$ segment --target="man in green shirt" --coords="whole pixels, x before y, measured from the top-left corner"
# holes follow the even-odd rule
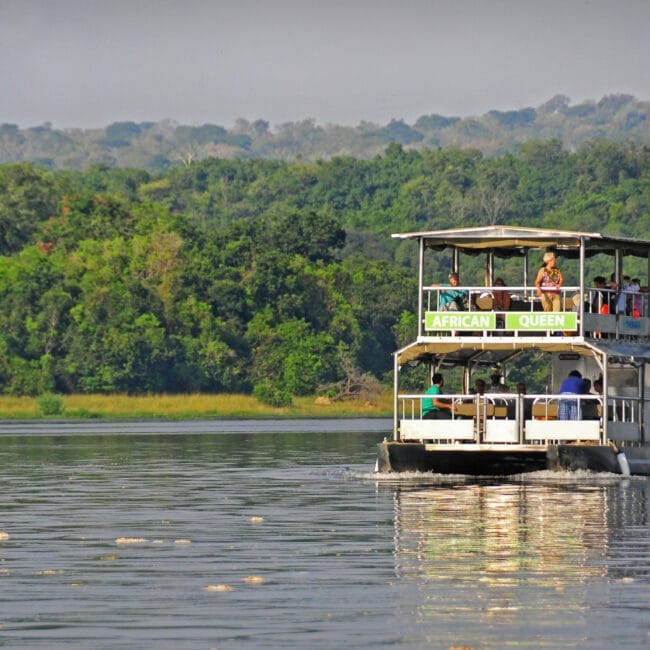
[[[432,385],[424,394],[433,396],[430,398],[424,398],[422,401],[422,419],[451,419],[452,415],[453,405],[448,401],[442,400],[437,397],[442,394],[442,388],[444,385],[444,379],[441,373],[435,373],[432,378]]]

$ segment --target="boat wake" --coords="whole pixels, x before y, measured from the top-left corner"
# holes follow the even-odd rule
[[[542,470],[538,471],[516,475],[509,478],[518,482],[565,484],[569,483],[584,484],[586,483],[602,485],[609,484],[616,484],[630,480],[645,480],[640,476],[631,476],[608,472],[597,472],[586,470]]]
[[[557,485],[564,484],[595,484],[600,485],[617,484],[624,480],[644,480],[643,477],[626,476],[607,472],[594,472],[586,470],[565,471],[561,470],[543,470],[512,475],[494,476],[480,476],[461,474],[438,474],[430,472],[402,472],[384,473],[372,471],[355,471],[347,469],[343,474],[350,480],[370,481],[383,485],[445,485],[449,484],[485,482],[514,483],[527,483],[536,484],[545,483]]]

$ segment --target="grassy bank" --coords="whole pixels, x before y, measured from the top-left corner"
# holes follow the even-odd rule
[[[293,406],[276,408],[261,404],[254,397],[246,395],[208,395],[204,394],[131,396],[123,395],[72,395],[60,397],[61,410],[57,415],[44,414],[42,398],[0,396],[0,419],[25,419],[46,417],[50,419],[65,418],[152,418],[175,419],[216,418],[329,417],[389,417],[392,412],[392,396],[387,392],[371,402],[358,400],[331,403],[311,397],[294,398]],[[46,414],[52,411],[45,409]]]

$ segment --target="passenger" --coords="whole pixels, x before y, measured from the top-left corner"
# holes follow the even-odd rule
[[[462,400],[464,404],[468,405],[469,404],[473,405],[473,407],[477,407],[478,403],[484,403],[480,398],[484,397],[486,392],[487,385],[484,379],[479,378],[475,380],[474,385],[472,389],[468,392],[475,397],[464,399]],[[464,415],[456,416],[461,418],[465,417],[469,417],[466,410]]]
[[[611,274],[608,284],[608,288],[610,289],[609,296],[609,314],[626,314],[626,305],[627,295],[625,282],[625,278],[630,276],[624,276],[623,280],[623,284],[620,288],[620,290],[615,278],[615,274]]]
[[[613,273],[610,280],[606,280],[605,285],[606,304],[603,305],[600,311],[601,314],[615,314],[616,310],[616,289],[617,285],[614,279]]]
[[[495,373],[490,376],[490,381],[491,383],[489,392],[496,392],[494,393],[502,392],[506,392],[506,387],[502,383],[502,375],[498,373]]]
[[[525,382],[518,382],[516,385],[516,392],[523,408],[523,420],[532,420],[532,400],[525,398],[527,391],[527,387]],[[508,419],[515,419],[516,411],[516,401],[513,399],[508,401],[507,415]]]
[[[578,370],[574,370],[569,373],[568,377],[564,379],[560,387],[559,394],[583,394],[587,393],[587,385],[583,379],[581,374]],[[580,408],[578,400],[560,399],[558,407],[558,420],[576,420],[580,419]]]
[[[623,284],[621,288],[621,291],[618,297],[617,308],[617,313],[622,314],[630,314],[629,308],[630,294],[629,290],[630,280],[630,275],[623,275]]]
[[[561,311],[561,296],[560,292],[563,282],[563,277],[561,271],[556,265],[556,258],[553,252],[548,251],[543,255],[543,264],[539,270],[536,277],[535,284],[537,288],[537,294],[541,299],[541,303],[544,311]]]
[[[511,295],[505,290],[495,289],[493,292],[493,307],[495,311],[509,311],[511,303]],[[496,278],[494,283],[496,287],[504,287],[505,285],[503,278]]]
[[[607,281],[605,277],[600,275],[593,278],[593,283],[596,290],[591,292],[592,296],[591,308],[591,312],[596,314],[605,313],[609,313],[609,306],[608,298],[604,290],[607,289]]]
[[[453,404],[446,400],[439,399],[437,396],[442,394],[442,388],[444,385],[444,379],[441,373],[435,373],[432,378],[432,384],[425,394],[433,397],[422,399],[422,419],[451,419],[454,408]]]
[[[595,391],[595,394],[601,397],[601,410],[604,406],[603,393],[603,382],[602,377],[599,377],[593,381],[593,387]],[[607,401],[608,415],[608,419],[610,420],[614,419],[615,414],[616,410],[616,405],[614,399],[610,398]]]
[[[445,290],[439,292],[438,302],[440,311],[467,311],[468,291],[455,289],[459,284],[459,275],[455,272],[451,272],[448,277],[450,285],[433,285],[436,286],[451,286],[451,289]]]
[[[487,390],[488,394],[491,393],[505,393],[509,392],[507,387],[503,382],[502,384],[503,376],[499,373],[493,373],[490,377],[490,385]],[[510,400],[492,398],[495,406],[506,407],[510,404]]]
[[[485,394],[486,388],[486,384],[485,380],[479,378],[475,381],[473,393],[476,395],[482,396]]]
[[[630,293],[628,309],[629,314],[635,318],[639,318],[641,316],[643,308],[643,297],[640,293],[641,289],[640,284],[640,280],[637,278],[633,278],[628,286],[628,290]]]
[[[470,389],[469,392],[470,395],[476,395],[481,396],[485,395],[487,385],[485,380],[479,378],[475,380],[473,388]],[[465,399],[464,402],[469,403],[473,402],[473,399]]]
[[[641,291],[641,284],[638,278],[634,278],[627,284],[627,313],[635,318],[640,318],[641,314],[642,305],[641,303],[643,299],[639,292]]]
[[[598,411],[598,402],[595,400],[584,400],[582,403],[582,419],[589,420],[597,420],[601,417]],[[602,394],[602,381],[599,379],[594,380],[593,385],[594,391],[591,390],[591,381],[588,379],[584,379],[587,388],[586,393],[592,395],[597,395]],[[598,391],[597,384],[599,384],[599,389]]]
[[[527,391],[527,385],[523,382],[519,382],[517,385],[517,392],[522,400],[523,402],[523,410],[524,420],[532,420],[532,400],[525,398]]]

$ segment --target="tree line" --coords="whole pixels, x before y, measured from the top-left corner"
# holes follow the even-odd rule
[[[330,390],[352,376],[386,381],[392,369],[391,352],[414,336],[417,295],[414,246],[390,239],[391,232],[497,224],[588,230],[645,237],[650,233],[650,160],[648,148],[596,139],[569,153],[558,140],[523,144],[518,153],[489,158],[475,150],[409,150],[394,143],[369,161],[345,156],[313,163],[211,158],[162,172],[97,165],[83,171],[50,169],[27,163],[0,164],[0,390],[6,394],[145,392],[252,392],[267,403],[286,404],[295,396]],[[468,261],[466,282],[482,272]],[[501,274],[516,273],[506,259]]]
[[[491,157],[516,152],[524,142],[554,139],[561,140],[567,149],[574,150],[596,138],[650,145],[650,103],[625,94],[616,94],[574,104],[565,95],[558,95],[538,106],[504,111],[492,110],[483,115],[472,117],[445,116],[437,114],[422,115],[411,125],[400,119],[392,119],[387,125],[362,121],[355,127],[332,124],[321,125],[310,119],[271,126],[268,121],[239,119],[229,128],[214,124],[191,126],[170,121],[154,122],[115,122],[101,129],[55,129],[49,123],[26,128],[10,123],[0,124],[0,162],[30,162],[54,169],[85,169],[92,164],[141,168],[156,172],[216,157],[226,159],[269,159],[289,162],[327,160],[341,156],[369,159],[381,154],[390,143],[399,144],[410,150],[422,151],[433,148],[474,148]]]

